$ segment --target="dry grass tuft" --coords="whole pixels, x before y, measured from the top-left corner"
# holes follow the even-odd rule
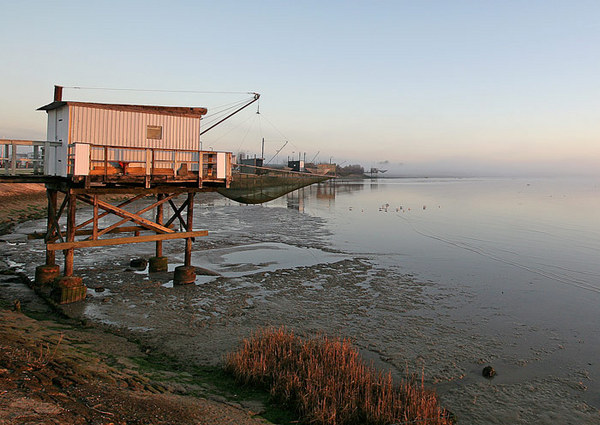
[[[240,381],[247,384],[262,385],[268,387],[274,399],[297,411],[307,423],[335,425],[366,424],[417,424],[440,425],[453,423],[447,411],[440,407],[434,392],[424,388],[423,379],[419,381],[413,377],[404,380],[397,386],[393,385],[391,373],[384,374],[365,364],[358,352],[348,340],[323,336],[313,339],[301,339],[285,328],[274,329],[270,328],[257,331],[251,338],[244,340],[242,349],[227,356],[226,367]]]
[[[42,344],[38,346],[38,352],[39,353],[35,354],[30,351],[26,351],[24,355],[24,359],[31,369],[40,369],[45,367],[51,362],[55,359],[58,349],[63,339],[63,334],[61,334],[56,344],[52,350],[49,344]]]

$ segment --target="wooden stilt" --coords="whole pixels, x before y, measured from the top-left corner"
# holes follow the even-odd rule
[[[84,300],[88,289],[82,284],[82,278],[73,275],[74,249],[72,246],[64,250],[64,276],[56,280],[55,286],[51,295],[57,303],[64,304]],[[67,220],[66,243],[71,243],[75,242],[76,225],[76,209],[77,195],[70,190],[65,194],[67,202]],[[47,244],[47,249],[52,248],[51,244]]]
[[[194,198],[195,192],[188,192],[187,221],[187,231],[189,232],[193,231],[193,214]],[[185,266],[191,266],[191,255],[193,238],[186,238],[185,257],[185,263],[184,261]]]
[[[92,188],[83,189],[56,184],[47,186],[48,210],[47,230],[44,236],[46,242],[47,264],[38,267],[40,278],[36,268],[36,281],[53,284],[52,294],[57,302],[68,303],[86,299],[86,289],[80,277],[74,275],[74,251],[78,249],[143,242],[156,242],[155,256],[148,260],[150,272],[168,272],[168,258],[163,256],[163,241],[182,238],[186,240],[183,264],[175,269],[174,282],[178,284],[194,283],[196,275],[195,269],[192,265],[192,248],[195,237],[206,236],[207,230],[193,231],[193,223],[195,188],[186,188],[185,192],[181,188],[143,191],[143,193],[135,192],[134,197],[116,206],[99,197],[103,194],[113,194],[113,189],[100,191]],[[121,208],[150,193],[157,194],[157,201],[139,210],[132,212]],[[78,225],[76,218],[77,200],[89,205],[93,208],[93,216]],[[55,279],[60,270],[58,266],[49,267],[56,262],[55,252],[61,250],[64,254],[64,265],[63,276]],[[109,213],[122,219],[104,229],[100,225],[100,219]],[[133,232],[136,236],[128,237],[107,238],[102,236],[107,234]],[[188,195],[179,208],[172,199],[183,193]],[[167,201],[173,210],[173,215],[166,221],[165,208]],[[156,208],[155,220],[145,218],[141,215]],[[61,229],[60,220],[64,210],[66,215],[66,232]],[[176,232],[173,228],[172,223],[178,220],[185,231]],[[66,193],[62,203],[58,208],[57,192]],[[122,226],[131,221],[137,225],[131,226]],[[116,193],[127,193],[120,189],[114,189]],[[41,238],[42,234],[33,234],[33,238]],[[142,236],[141,231],[153,232]],[[80,236],[90,236],[84,239],[75,239]],[[187,213],[184,218],[183,212],[187,207]]]
[[[158,239],[157,238],[155,248],[155,256],[149,259],[149,272],[164,272],[168,271],[168,258],[163,256],[163,245],[162,240]],[[156,214],[156,222],[159,226],[163,226],[164,218],[164,210],[163,206],[167,199],[169,199],[175,195],[168,196],[167,194],[161,193],[157,193]]]
[[[60,207],[57,212],[56,207],[57,203],[55,199],[57,195],[57,191],[53,190],[53,194],[49,191],[47,191],[47,196],[49,197],[48,208],[48,217],[50,224],[49,228],[46,235],[46,242],[52,240],[55,236],[62,242],[64,242],[60,228],[59,221],[65,206],[68,200],[67,196],[64,197],[61,207]]]
[[[67,234],[66,236],[67,242],[74,242],[75,234],[76,198],[75,194],[67,193],[69,194],[65,195],[69,197],[68,203],[67,218]],[[72,276],[73,274],[74,248],[69,249],[65,250],[65,257],[64,276]]]
[[[157,205],[156,217],[156,223],[162,226],[163,224],[163,203],[161,203]],[[162,241],[156,241],[156,249],[155,256],[158,257],[162,257],[162,249],[163,245]],[[157,201],[159,202],[163,199],[164,195],[162,194],[158,194],[157,197]]]
[[[53,284],[54,280],[59,277],[60,269],[58,265],[56,265],[56,252],[52,250],[48,249],[48,245],[46,245],[46,259],[45,264],[37,267],[36,266],[34,283],[39,286],[49,285]],[[57,221],[55,215],[57,208],[57,190],[47,188],[46,192],[48,201],[47,222],[47,227],[45,236],[46,242],[49,242],[55,233],[55,221]]]
[[[57,209],[57,191],[53,189],[47,189],[48,206],[47,219],[47,235],[51,235],[54,221],[52,216]],[[46,265],[56,265],[56,252],[46,249]]]
[[[195,269],[192,265],[191,258],[193,238],[189,236],[186,240],[185,250],[184,265],[175,268],[174,273],[174,284],[187,284],[194,283],[196,279],[196,273]],[[188,233],[193,234],[193,218],[194,192],[188,192],[188,196],[185,204],[187,204],[187,214],[186,221],[184,224]],[[175,210],[176,215],[178,215],[176,208]],[[181,216],[179,216],[179,217],[181,221]]]

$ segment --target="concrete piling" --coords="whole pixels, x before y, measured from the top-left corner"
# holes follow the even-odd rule
[[[52,284],[55,280],[60,274],[60,267],[57,265],[46,265],[48,264],[36,267],[35,274],[35,278],[34,283],[38,286],[44,286]]]
[[[187,284],[194,283],[196,278],[196,274],[195,267],[191,266],[177,266],[174,271],[174,284],[177,285]]]
[[[81,277],[75,276],[64,276],[56,279],[54,282],[54,288],[51,293],[51,296],[54,301],[60,304],[65,304],[83,300],[85,299],[87,292],[87,288],[83,285]]]
[[[164,272],[168,271],[168,258],[163,256],[158,256],[160,257],[153,257],[149,258],[149,272],[153,273],[156,272]]]

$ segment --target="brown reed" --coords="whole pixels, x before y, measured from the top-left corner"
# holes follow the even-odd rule
[[[399,385],[394,385],[391,373],[383,373],[367,366],[349,340],[322,336],[311,339],[303,339],[295,336],[293,332],[283,327],[278,329],[270,328],[257,330],[250,339],[245,339],[240,350],[229,354],[226,359],[226,368],[242,383],[268,387],[273,398],[296,411],[306,423],[330,425],[378,424],[414,424],[441,425],[454,423],[448,411],[440,407],[435,393],[424,388],[423,378],[419,381],[414,376],[403,379]]]

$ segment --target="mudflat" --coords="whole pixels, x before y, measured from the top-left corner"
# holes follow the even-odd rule
[[[161,361],[147,349],[123,337],[77,320],[71,320],[36,294],[31,288],[28,278],[0,258],[0,424],[129,424],[236,424],[251,425],[268,422],[256,416],[263,408],[261,401],[249,400],[238,402],[228,400],[233,394],[222,395],[203,377],[199,378],[189,371],[167,361],[168,367],[161,367]],[[28,217],[45,214],[46,198],[43,185],[12,185],[0,184],[0,215],[2,224],[10,227]]]
[[[78,251],[74,268],[89,288],[86,302],[63,306],[62,311],[70,317],[88,321],[133,340],[141,341],[152,353],[174,357],[185,364],[214,366],[222,364],[223,356],[235,348],[258,327],[286,325],[302,336],[321,333],[351,338],[364,356],[378,367],[399,376],[407,372],[424,373],[426,385],[436,389],[442,404],[456,414],[460,423],[484,424],[493,423],[600,423],[600,417],[588,387],[595,383],[586,366],[555,367],[572,344],[563,334],[528,324],[493,302],[486,303],[473,314],[473,304],[481,300],[473,289],[460,282],[447,286],[407,274],[401,254],[397,262],[386,253],[355,253],[332,245],[332,227],[322,216],[299,213],[288,204],[287,208],[236,205],[209,194],[201,198],[195,212],[195,222],[209,230],[209,235],[194,242],[193,263],[220,275],[199,275],[194,285],[174,286],[171,273],[150,273],[128,267],[131,259],[151,257],[154,244],[135,244],[127,248],[111,247]],[[11,267],[31,276],[35,266],[43,262],[44,253],[42,241],[25,241],[25,233],[42,230],[45,224],[40,220],[19,224],[3,246]],[[173,241],[163,247],[172,269],[183,262],[182,241]],[[490,363],[499,373],[492,379],[483,378],[482,369]],[[508,328],[502,335],[488,330],[497,321]],[[332,212],[338,222],[346,219],[337,209]],[[583,340],[576,348],[587,347]]]

